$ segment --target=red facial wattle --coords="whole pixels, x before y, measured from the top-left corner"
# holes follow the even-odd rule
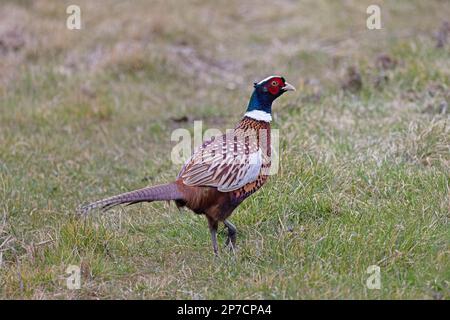
[[[274,79],[270,79],[266,85],[268,91],[273,95],[278,95],[282,86],[284,85],[282,79],[278,78],[272,78]]]

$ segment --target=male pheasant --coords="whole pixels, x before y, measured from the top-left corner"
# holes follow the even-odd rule
[[[236,207],[244,200],[259,189],[267,180],[271,163],[270,126],[273,101],[287,91],[295,91],[294,87],[281,76],[271,76],[259,82],[254,84],[254,90],[243,118],[234,129],[219,137],[214,137],[202,144],[185,163],[174,183],[152,186],[114,196],[85,205],[81,207],[81,212],[86,213],[95,208],[101,208],[105,210],[117,205],[167,200],[173,200],[178,207],[186,207],[198,214],[204,214],[208,221],[214,253],[218,255],[217,234],[218,223],[223,222],[229,233],[225,244],[234,249],[236,241],[236,227],[227,219]]]

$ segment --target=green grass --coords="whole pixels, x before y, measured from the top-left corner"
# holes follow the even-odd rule
[[[0,52],[0,298],[55,299],[103,298],[272,299],[346,298],[357,299],[450,299],[449,225],[450,197],[450,58],[449,47],[437,50],[433,37],[441,22],[450,16],[450,6],[439,1],[399,1],[381,1],[383,30],[373,32],[365,29],[365,9],[370,1],[347,1],[345,5],[332,1],[284,2],[275,9],[252,1],[185,1],[130,2],[108,1],[110,7],[79,0],[85,28],[80,31],[65,30],[65,4],[45,0],[37,2],[5,2],[0,9],[6,20],[0,29],[0,40],[9,29],[17,29],[24,45],[16,52]],[[150,184],[172,181],[181,167],[170,162],[172,130],[182,127],[192,130],[193,120],[204,120],[203,128],[230,128],[240,119],[252,89],[252,81],[274,74],[282,74],[299,89],[295,94],[287,94],[276,102],[273,126],[280,130],[280,169],[261,190],[237,208],[230,220],[238,227],[238,250],[236,256],[223,249],[219,258],[213,256],[205,218],[163,203],[143,204],[90,215],[86,220],[74,215],[78,204]],[[354,93],[342,90],[347,67],[355,66],[362,77],[362,89]],[[82,289],[67,290],[65,269],[70,265],[81,266]],[[370,264],[381,267],[381,290],[369,290],[365,285]],[[395,69],[378,70],[375,60],[382,53],[398,61]],[[177,123],[171,119],[188,115],[189,123]],[[222,247],[225,240],[225,230],[221,226],[219,240]]]

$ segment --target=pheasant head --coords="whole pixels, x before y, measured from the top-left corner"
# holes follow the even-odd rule
[[[270,122],[271,121],[272,105],[273,101],[279,97],[284,93],[288,91],[295,91],[295,89],[292,85],[285,81],[284,77],[278,76],[271,76],[264,79],[257,83],[254,83],[254,91],[250,99],[247,110],[245,116],[258,120]]]

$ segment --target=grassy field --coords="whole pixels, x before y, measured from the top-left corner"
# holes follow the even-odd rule
[[[288,299],[330,298],[371,299],[450,299],[449,215],[450,207],[450,42],[438,49],[436,37],[445,35],[443,22],[450,17],[449,1],[322,1],[205,1],[98,1],[4,0],[0,5],[0,299],[71,299],[162,298],[213,299],[217,298]],[[94,212],[85,220],[74,214],[79,204],[147,185],[171,181],[181,167],[170,162],[172,130],[180,127],[192,130],[194,120],[204,120],[204,128],[230,129],[241,118],[252,90],[252,82],[279,73],[298,88],[296,94],[287,94],[276,102],[273,126],[280,130],[281,169],[262,190],[244,202],[230,219],[238,228],[238,251],[235,256],[222,248],[220,258],[213,257],[205,218],[161,202],[116,209],[106,213]],[[81,7],[82,30],[66,30],[66,6],[75,2]],[[366,7],[374,2],[381,6],[382,30],[366,29]],[[81,290],[67,290],[65,269],[70,265],[80,266],[82,274]],[[366,284],[368,266],[379,265],[381,272],[381,290],[368,290]],[[225,231],[220,226],[219,243],[224,245]]]

